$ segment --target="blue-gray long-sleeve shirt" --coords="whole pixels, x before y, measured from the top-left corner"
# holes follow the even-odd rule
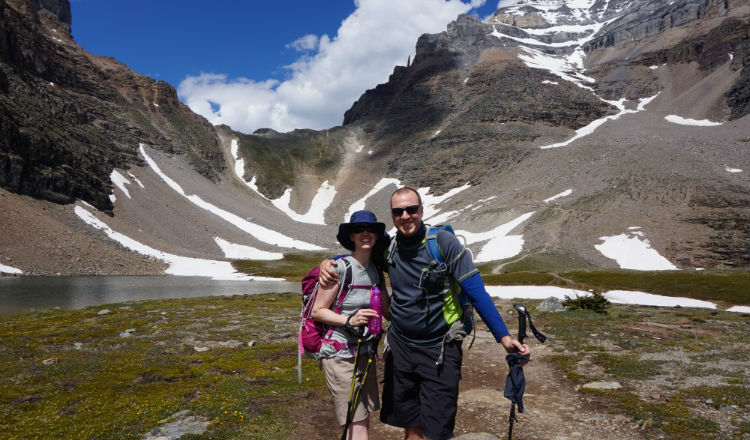
[[[459,301],[446,286],[446,279],[459,283],[473,305],[497,341],[509,333],[493,302],[485,290],[481,277],[468,252],[456,260],[457,256],[462,252],[463,246],[453,234],[445,231],[438,231],[437,240],[444,262],[452,262],[443,273],[427,272],[431,259],[424,240],[425,230],[424,225],[417,236],[399,240],[392,262],[387,268],[392,288],[392,295],[390,308],[391,320],[391,329],[399,338],[413,345],[428,346],[439,345],[450,326],[461,314]]]

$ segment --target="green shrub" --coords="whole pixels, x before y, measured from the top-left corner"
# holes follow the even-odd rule
[[[607,309],[610,303],[602,294],[594,294],[590,296],[571,298],[566,295],[565,300],[561,303],[570,310],[575,310],[579,309],[584,310],[590,310],[599,313],[607,314]]]

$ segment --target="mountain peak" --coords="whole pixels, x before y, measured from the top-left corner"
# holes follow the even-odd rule
[[[33,4],[41,11],[45,11],[51,14],[64,24],[71,25],[71,20],[72,18],[69,0],[32,0]]]

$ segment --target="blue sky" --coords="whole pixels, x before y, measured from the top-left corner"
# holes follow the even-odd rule
[[[111,56],[138,72],[170,83],[177,88],[180,100],[215,124],[224,123],[243,133],[268,126],[282,132],[302,128],[322,129],[341,124],[344,113],[364,91],[386,81],[395,65],[405,65],[408,57],[413,55],[417,37],[422,34],[440,32],[460,13],[469,13],[485,18],[498,7],[497,0],[352,0],[292,1],[266,0],[232,1],[160,0],[152,1],[71,0],[73,38],[86,50],[96,55]]]

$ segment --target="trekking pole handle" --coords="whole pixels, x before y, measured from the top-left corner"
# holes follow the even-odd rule
[[[528,336],[526,332],[526,321],[527,317],[531,328],[532,332],[535,337],[539,342],[544,343],[547,337],[535,328],[530,314],[527,309],[523,305],[519,304],[512,304],[518,313],[519,326],[518,331],[518,341],[523,344],[523,340]]]
[[[527,313],[526,309],[523,305],[519,304],[513,304],[514,309],[518,312],[518,336],[517,338],[520,343],[523,344],[523,339],[527,337],[526,330],[526,317]]]

